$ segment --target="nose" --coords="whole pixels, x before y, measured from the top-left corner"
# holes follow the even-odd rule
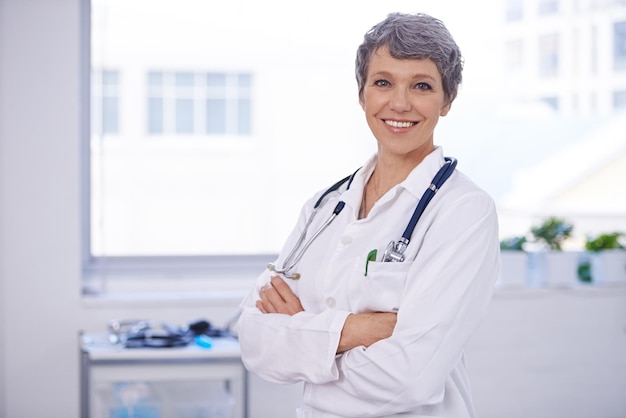
[[[390,99],[389,105],[391,109],[397,112],[405,112],[411,110],[411,105],[408,94],[408,90],[397,88],[392,91]]]

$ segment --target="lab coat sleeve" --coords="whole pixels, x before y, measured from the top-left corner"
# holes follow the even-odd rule
[[[366,348],[358,347],[345,353],[336,360],[339,376],[336,381],[323,385],[311,385],[305,393],[305,402],[320,410],[331,410],[346,417],[385,416],[441,402],[444,398],[451,374],[462,360],[464,347],[484,316],[493,293],[493,287],[499,271],[499,247],[497,218],[493,201],[481,191],[459,197],[453,205],[447,204],[430,227],[410,270],[393,335]]]
[[[247,369],[265,380],[276,383],[295,383],[301,381],[320,383],[335,381],[338,377],[338,370],[335,360],[336,352],[344,322],[349,312],[337,310],[327,310],[316,314],[305,311],[291,316],[283,314],[263,314],[254,305],[259,298],[259,289],[271,279],[270,271],[265,271],[259,277],[254,287],[240,305],[242,310],[237,327],[243,363]],[[288,238],[279,258],[280,262],[296,242],[309,216],[313,198],[302,209],[297,225]]]
[[[335,361],[336,351],[345,319],[349,313],[335,310],[330,310],[315,314],[304,312],[291,316],[283,314],[263,314],[255,308],[244,307],[239,322],[239,336],[243,362],[247,369],[265,380],[276,383],[295,383],[301,381],[307,381],[313,383],[324,383],[337,380],[338,376],[337,365]]]

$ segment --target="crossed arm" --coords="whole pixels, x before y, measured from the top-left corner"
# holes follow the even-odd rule
[[[391,336],[396,323],[397,314],[388,312],[373,312],[369,313],[350,314],[344,323],[337,351],[338,354],[359,346],[367,347],[376,342]],[[283,279],[277,276],[273,276],[270,283],[266,284],[259,292],[261,298],[256,302],[256,306],[262,313],[277,313],[293,315],[304,310],[299,299]]]

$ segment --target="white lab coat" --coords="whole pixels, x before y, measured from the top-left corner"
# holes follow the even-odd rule
[[[402,263],[381,263],[380,259],[389,242],[401,236],[421,196],[444,161],[442,149],[438,147],[419,164],[404,181],[387,192],[374,206],[366,219],[358,219],[363,189],[376,164],[376,156],[372,157],[356,175],[349,190],[331,194],[309,229],[309,235],[326,220],[340,199],[346,203],[343,211],[308,249],[295,270],[302,275],[299,281],[286,280],[301,301],[305,311],[292,316],[280,314],[262,314],[255,306],[259,288],[271,279],[268,270],[262,273],[253,289],[241,304],[242,312],[238,327],[243,362],[250,371],[271,382],[284,383],[304,382],[303,403],[313,410],[313,417],[438,417],[455,418],[474,417],[463,352],[465,346],[485,314],[499,270],[499,246],[497,217],[493,200],[459,171],[455,171],[430,202],[416,227]],[[349,313],[397,311],[397,323],[392,336],[367,347],[358,347],[339,355],[335,355],[344,322]],[[300,234],[321,191],[304,204],[297,226],[290,235],[277,261],[279,267]],[[370,262],[365,276],[366,258],[371,249],[378,249],[378,262]]]

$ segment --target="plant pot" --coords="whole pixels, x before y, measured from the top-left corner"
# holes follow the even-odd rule
[[[513,287],[518,288],[527,286],[528,272],[528,262],[529,258],[527,253],[523,251],[507,250],[503,250],[500,257],[501,261],[501,268],[500,275],[496,284],[499,287]]]
[[[578,272],[578,265],[580,254],[579,252],[563,251],[548,251],[546,252],[538,252],[533,254],[531,263],[532,273],[532,282],[538,286],[549,287],[571,287],[579,285]]]
[[[591,267],[591,275],[593,283],[602,284],[626,284],[626,250],[614,249],[616,250],[604,250],[590,255]]]

